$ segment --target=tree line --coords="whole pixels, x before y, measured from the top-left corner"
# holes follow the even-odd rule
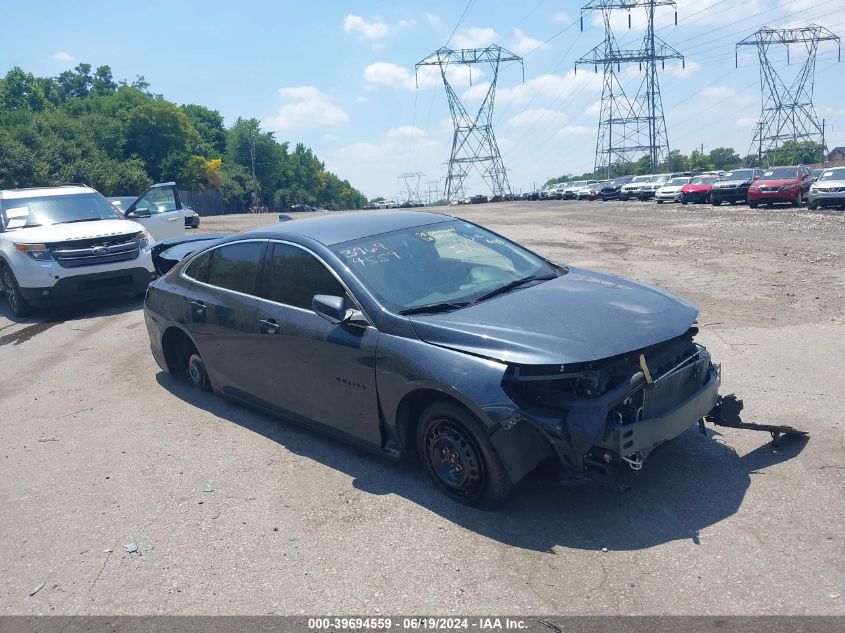
[[[280,210],[299,203],[334,209],[362,208],[367,198],[349,183],[330,172],[308,146],[277,141],[273,132],[261,130],[258,120],[240,118],[228,128],[219,112],[198,104],[178,105],[153,92],[142,75],[131,82],[114,80],[110,67],[81,64],[55,77],[37,77],[14,66],[0,81],[0,189],[85,182],[105,195],[137,195],[152,182],[175,181],[182,190],[218,190],[228,209],[242,211],[254,204]]]

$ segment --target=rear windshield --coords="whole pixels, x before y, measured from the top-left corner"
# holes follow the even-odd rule
[[[797,177],[797,169],[793,167],[783,167],[777,168],[770,169],[764,172],[761,178],[763,180],[793,179]]]
[[[680,186],[689,183],[690,178],[686,177],[680,178],[674,178],[667,183],[667,185],[672,186]]]
[[[719,180],[719,178],[714,176],[709,176],[705,177],[698,177],[693,179],[690,184],[698,185],[702,185],[711,184]]]
[[[845,167],[844,167],[834,169],[824,170],[819,178],[819,181],[840,180],[845,180]]]
[[[735,180],[751,180],[753,177],[753,170],[749,169],[744,169],[742,170],[737,170],[728,172],[723,175],[722,180],[726,181]]]
[[[122,219],[109,201],[98,193],[81,193],[77,194],[31,197],[3,200],[1,209],[3,225],[7,230],[65,223],[103,220]]]

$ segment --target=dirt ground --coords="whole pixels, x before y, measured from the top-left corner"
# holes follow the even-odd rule
[[[540,473],[527,478],[506,508],[490,513],[459,507],[436,492],[420,468],[389,461],[205,393],[161,373],[151,357],[139,302],[124,301],[18,321],[0,304],[0,614],[313,614],[317,613],[780,614],[845,614],[845,422],[845,213],[801,210],[560,201],[479,205],[445,210],[486,225],[556,260],[648,281],[683,295],[700,305],[701,341],[723,365],[723,393],[734,392],[745,400],[747,420],[797,426],[812,433],[808,441],[785,441],[776,449],[761,432],[723,430],[705,439],[693,429],[649,456],[643,472],[626,474],[634,489],[624,496],[601,488],[560,489]],[[274,215],[203,218],[201,230],[239,230],[277,221]]]

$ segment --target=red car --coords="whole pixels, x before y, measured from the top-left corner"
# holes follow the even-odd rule
[[[691,182],[683,186],[681,190],[681,203],[685,205],[689,203],[709,203],[713,183],[717,182],[720,178],[719,176],[699,176],[694,178]]]
[[[764,171],[762,176],[751,185],[748,190],[748,204],[750,208],[755,208],[760,204],[789,203],[797,207],[805,201],[813,179],[811,171],[805,166],[779,166],[770,168]]]

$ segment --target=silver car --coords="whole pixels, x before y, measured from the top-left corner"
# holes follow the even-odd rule
[[[821,206],[822,207],[837,206],[845,208],[845,167],[834,167],[836,168],[824,169],[818,179],[811,185],[808,195],[808,209],[814,210]]]

